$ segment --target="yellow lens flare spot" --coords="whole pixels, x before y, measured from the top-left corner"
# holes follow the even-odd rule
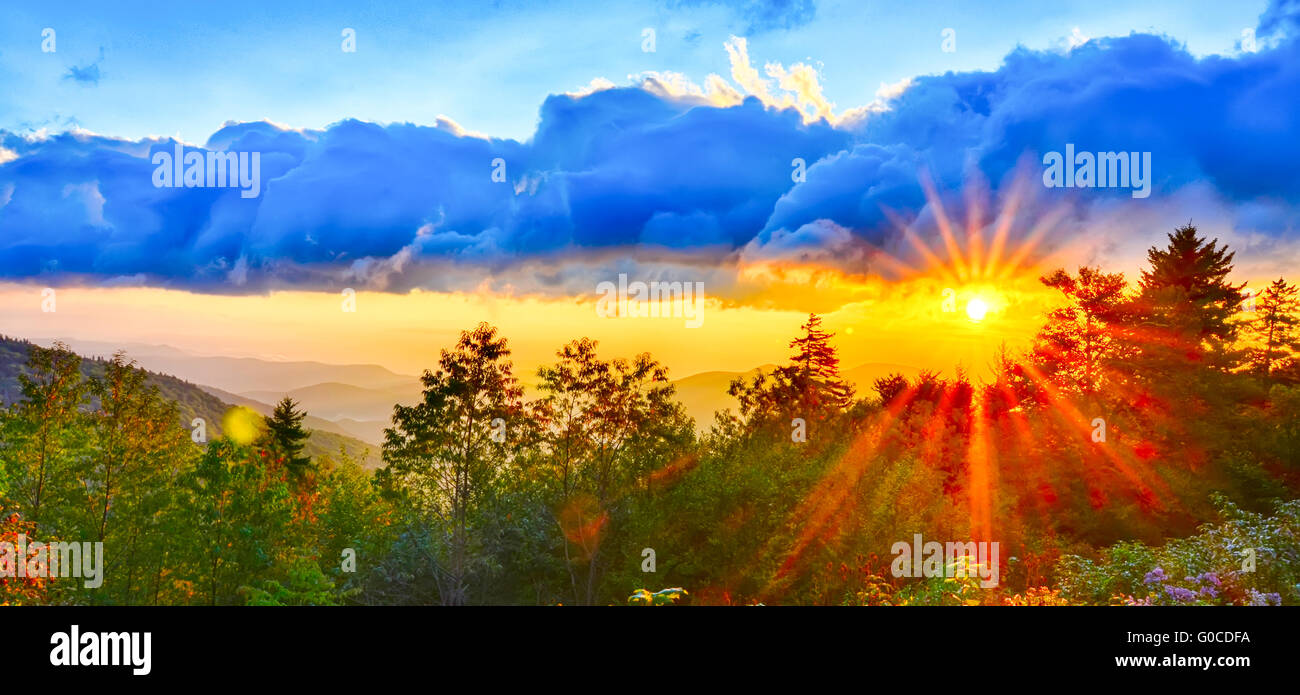
[[[983,300],[977,297],[969,300],[966,306],[966,312],[969,319],[974,322],[979,322],[983,320],[989,311],[989,305]]]
[[[256,440],[260,433],[263,425],[263,417],[248,407],[238,406],[227,411],[222,420],[222,432],[233,441],[241,445],[250,445]]]

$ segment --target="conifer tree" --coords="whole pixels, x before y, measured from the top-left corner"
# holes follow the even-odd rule
[[[1233,358],[1226,349],[1236,339],[1237,327],[1233,320],[1243,298],[1241,291],[1244,285],[1235,285],[1226,280],[1233,268],[1234,253],[1214,239],[1208,242],[1198,234],[1197,228],[1189,223],[1169,234],[1166,248],[1151,247],[1148,252],[1150,268],[1143,271],[1139,286],[1139,293],[1131,307],[1130,338],[1138,344],[1147,358],[1144,363],[1157,374],[1179,368],[1189,362],[1225,369],[1231,367]]]
[[[1295,362],[1300,349],[1300,287],[1286,282],[1283,278],[1277,278],[1259,296],[1255,310],[1255,319],[1246,324],[1246,333],[1256,344],[1250,351],[1250,360],[1253,370],[1267,377]]]
[[[800,327],[803,335],[792,340],[789,346],[796,351],[791,359],[794,369],[792,373],[804,381],[805,393],[814,394],[814,403],[840,409],[847,408],[852,402],[855,390],[839,374],[839,358],[829,340],[835,335],[822,329],[822,318],[811,313],[806,323]]]
[[[839,374],[839,357],[829,340],[835,335],[822,329],[820,317],[810,313],[808,321],[801,326],[802,335],[792,340],[789,346],[795,350],[789,363],[768,373],[759,372],[750,381],[738,377],[729,384],[728,393],[737,399],[741,418],[752,429],[775,424],[785,427],[791,417],[821,420],[842,412],[852,405],[855,390]]]
[[[267,443],[269,447],[289,472],[297,478],[302,476],[310,468],[311,458],[301,455],[310,432],[301,425],[307,413],[298,409],[298,404],[286,395],[276,406],[271,416],[265,418]]]

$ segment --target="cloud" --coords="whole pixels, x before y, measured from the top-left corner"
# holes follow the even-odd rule
[[[277,286],[330,286],[338,277],[381,278],[384,287],[400,291],[427,280],[425,269],[445,262],[494,270],[545,256],[575,256],[642,243],[661,248],[736,247],[751,238],[790,183],[790,162],[796,155],[817,159],[846,146],[849,136],[825,123],[805,124],[794,111],[766,108],[754,98],[731,107],[713,107],[625,86],[579,96],[551,96],[542,106],[539,128],[529,143],[473,136],[446,120],[432,126],[341,121],[320,132],[292,130],[267,123],[227,124],[203,145],[208,150],[260,152],[262,189],[259,198],[242,199],[237,188],[155,188],[153,153],[175,151],[170,137],[130,141],[81,132],[38,137],[3,134],[0,145],[18,156],[0,167],[0,189],[12,183],[14,191],[0,213],[0,276],[17,279],[44,276],[102,278],[142,274],[156,284],[219,292],[254,292]],[[497,159],[504,163],[505,183],[492,180]]]
[[[1272,0],[1266,10],[1261,16],[1257,30],[1257,34],[1262,37],[1282,37],[1289,36],[1294,37],[1296,28],[1300,26],[1300,0]]]
[[[100,64],[104,58],[104,51],[102,47],[99,50],[98,58],[94,61],[83,66],[71,66],[63,79],[73,81],[83,86],[98,86],[101,78]]]
[[[825,99],[815,70],[804,65],[754,67],[744,39],[729,40],[731,79],[710,74],[701,85],[675,73],[646,73],[623,87],[602,79],[575,93],[551,95],[541,104],[536,132],[526,141],[488,137],[441,117],[431,125],[344,120],[317,131],[264,122],[228,123],[202,145],[207,151],[260,152],[261,188],[258,198],[242,199],[238,188],[155,188],[151,156],[177,146],[169,137],[128,140],[76,130],[52,135],[0,132],[0,278],[46,282],[131,283],[225,293],[263,292],[274,288],[410,290],[492,287],[524,292],[583,292],[618,269],[719,282],[747,264],[816,263],[854,273],[873,272],[871,248],[906,254],[892,215],[932,235],[937,211],[919,183],[921,171],[931,177],[942,201],[961,211],[971,190],[987,201],[1006,201],[1014,182],[1028,183],[1015,233],[1022,234],[1049,211],[1064,209],[1063,221],[1044,249],[1078,248],[1079,258],[1126,258],[1190,217],[1260,253],[1291,260],[1300,220],[1300,72],[1300,39],[1270,41],[1255,53],[1197,59],[1163,36],[1094,38],[1069,50],[1014,50],[997,70],[923,76],[882,88],[874,103],[838,111]],[[1152,152],[1152,197],[1134,201],[1126,190],[1042,188],[1042,155],[1069,144],[1081,151]],[[1295,3],[1287,0],[1264,14],[1272,35],[1295,34]],[[807,163],[804,179],[792,175],[796,158]]]

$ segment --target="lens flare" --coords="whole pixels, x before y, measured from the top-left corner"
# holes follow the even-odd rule
[[[232,440],[241,445],[249,445],[253,443],[260,433],[263,419],[257,412],[242,406],[236,406],[228,411],[223,418],[222,427],[223,432]]]

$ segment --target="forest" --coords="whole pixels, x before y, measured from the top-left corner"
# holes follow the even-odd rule
[[[1233,278],[1233,252],[1188,224],[1151,249],[1139,279],[1091,267],[1048,272],[1041,281],[1060,296],[1028,348],[1002,351],[984,379],[962,370],[883,377],[859,394],[841,377],[834,337],[814,314],[791,340],[789,362],[729,385],[735,405],[699,428],[677,401],[665,367],[651,355],[611,356],[586,337],[561,346],[527,393],[512,365],[509,339],[488,323],[469,328],[427,368],[420,403],[394,406],[377,471],[366,470],[352,452],[308,453],[302,407],[285,398],[268,417],[237,409],[204,437],[124,353],[87,372],[80,357],[64,347],[30,345],[17,378],[21,391],[0,414],[0,541],[103,543],[103,583],[14,572],[17,554],[0,552],[0,604],[189,605],[1300,605],[1300,289],[1282,277],[1253,294]],[[982,587],[977,576],[900,577],[891,572],[892,546],[917,534],[940,541],[998,542],[998,586]]]

